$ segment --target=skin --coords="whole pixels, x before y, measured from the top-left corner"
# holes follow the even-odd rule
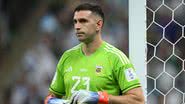
[[[84,43],[83,48],[83,53],[87,56],[91,55],[92,54],[96,51],[97,47],[98,49],[102,43],[101,33],[103,24],[103,21],[101,17],[90,11],[86,10],[81,10],[83,11],[76,11],[74,15],[73,22],[74,20],[74,27],[76,34],[77,37],[79,41]],[[143,92],[141,87],[137,87],[130,90],[120,96],[118,96],[108,95],[109,99],[109,103],[112,104],[144,104],[144,99]],[[50,92],[49,95],[53,95],[52,96],[61,98],[61,96],[56,95]]]
[[[100,17],[94,13],[90,12],[92,11],[87,11],[83,10],[85,11],[79,11],[75,12],[73,22],[74,20],[74,26],[76,34],[77,37],[79,41],[84,43],[83,50],[84,54],[88,56],[89,55],[90,55],[95,52],[97,48],[101,45],[102,41],[101,34],[101,29],[103,25],[103,21],[102,21],[101,17]]]

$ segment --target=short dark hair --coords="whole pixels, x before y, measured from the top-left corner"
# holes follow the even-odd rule
[[[81,4],[75,8],[74,12],[83,10],[87,10],[91,11],[91,12],[96,14],[102,18],[104,23],[104,14],[100,6],[95,4],[85,3],[83,4]]]

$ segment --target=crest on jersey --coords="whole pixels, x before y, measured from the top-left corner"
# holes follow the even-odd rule
[[[101,73],[101,72],[103,68],[102,66],[98,66],[97,64],[96,69],[96,73]]]

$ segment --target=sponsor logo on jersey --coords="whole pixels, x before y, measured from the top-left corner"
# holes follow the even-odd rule
[[[81,71],[79,72],[87,72],[87,69],[83,68],[79,70]]]
[[[101,72],[103,68],[102,66],[96,66],[96,73],[101,73]]]
[[[132,81],[136,79],[136,74],[132,68],[129,68],[124,71],[126,76],[126,78],[128,82]]]
[[[67,70],[66,68],[66,72],[71,72],[72,70],[72,66],[70,66]]]

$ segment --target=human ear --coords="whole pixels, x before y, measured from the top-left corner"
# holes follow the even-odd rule
[[[97,25],[97,30],[100,30],[103,26],[103,21],[102,20],[98,20]]]

